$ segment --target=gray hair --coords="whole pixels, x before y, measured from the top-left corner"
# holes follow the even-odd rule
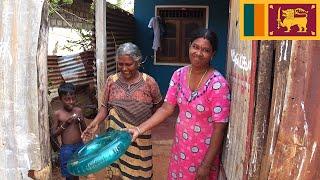
[[[116,58],[117,60],[119,56],[127,55],[131,57],[134,61],[140,63],[140,62],[142,58],[141,52],[140,51],[137,45],[134,44],[130,42],[126,43],[124,43],[119,46],[116,52]]]

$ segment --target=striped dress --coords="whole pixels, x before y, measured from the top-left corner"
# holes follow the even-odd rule
[[[129,85],[121,81],[118,74],[113,75],[108,78],[105,86],[104,99],[104,103],[109,107],[109,115],[106,122],[106,127],[114,129],[131,128],[140,124],[150,117],[152,114],[152,109],[154,105],[159,103],[162,99],[158,85],[152,77],[141,72],[139,79],[134,83]],[[123,156],[121,156],[119,160],[107,168],[107,173],[105,177],[107,179],[117,178],[126,179],[152,179],[152,154],[151,131],[147,131],[136,139],[136,141],[131,144]]]

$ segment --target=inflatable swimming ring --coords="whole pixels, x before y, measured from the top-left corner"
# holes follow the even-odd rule
[[[84,176],[93,173],[97,172],[102,169],[106,167],[121,157],[126,151],[131,143],[132,136],[129,132],[111,129],[85,144],[78,152],[74,153],[70,160],[68,161],[67,166],[68,171],[72,174],[76,176]]]

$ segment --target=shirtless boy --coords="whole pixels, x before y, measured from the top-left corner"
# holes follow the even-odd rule
[[[70,83],[61,84],[58,90],[59,97],[61,101],[63,106],[61,108],[54,112],[53,123],[53,130],[52,134],[54,137],[61,136],[61,140],[62,144],[60,151],[60,160],[61,174],[68,180],[72,180],[79,179],[79,177],[71,175],[67,170],[67,162],[75,152],[79,149],[84,145],[81,136],[81,132],[86,129],[86,125],[84,119],[81,108],[74,106],[76,105],[75,86]]]

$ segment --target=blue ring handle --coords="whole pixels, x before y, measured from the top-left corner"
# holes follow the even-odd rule
[[[127,150],[131,143],[132,137],[130,133],[126,131],[123,131],[111,129],[110,130],[100,135],[86,144],[80,149],[75,153],[73,155],[67,164],[67,168],[70,174],[77,176],[83,176],[97,172],[104,168],[108,166],[121,157]]]

